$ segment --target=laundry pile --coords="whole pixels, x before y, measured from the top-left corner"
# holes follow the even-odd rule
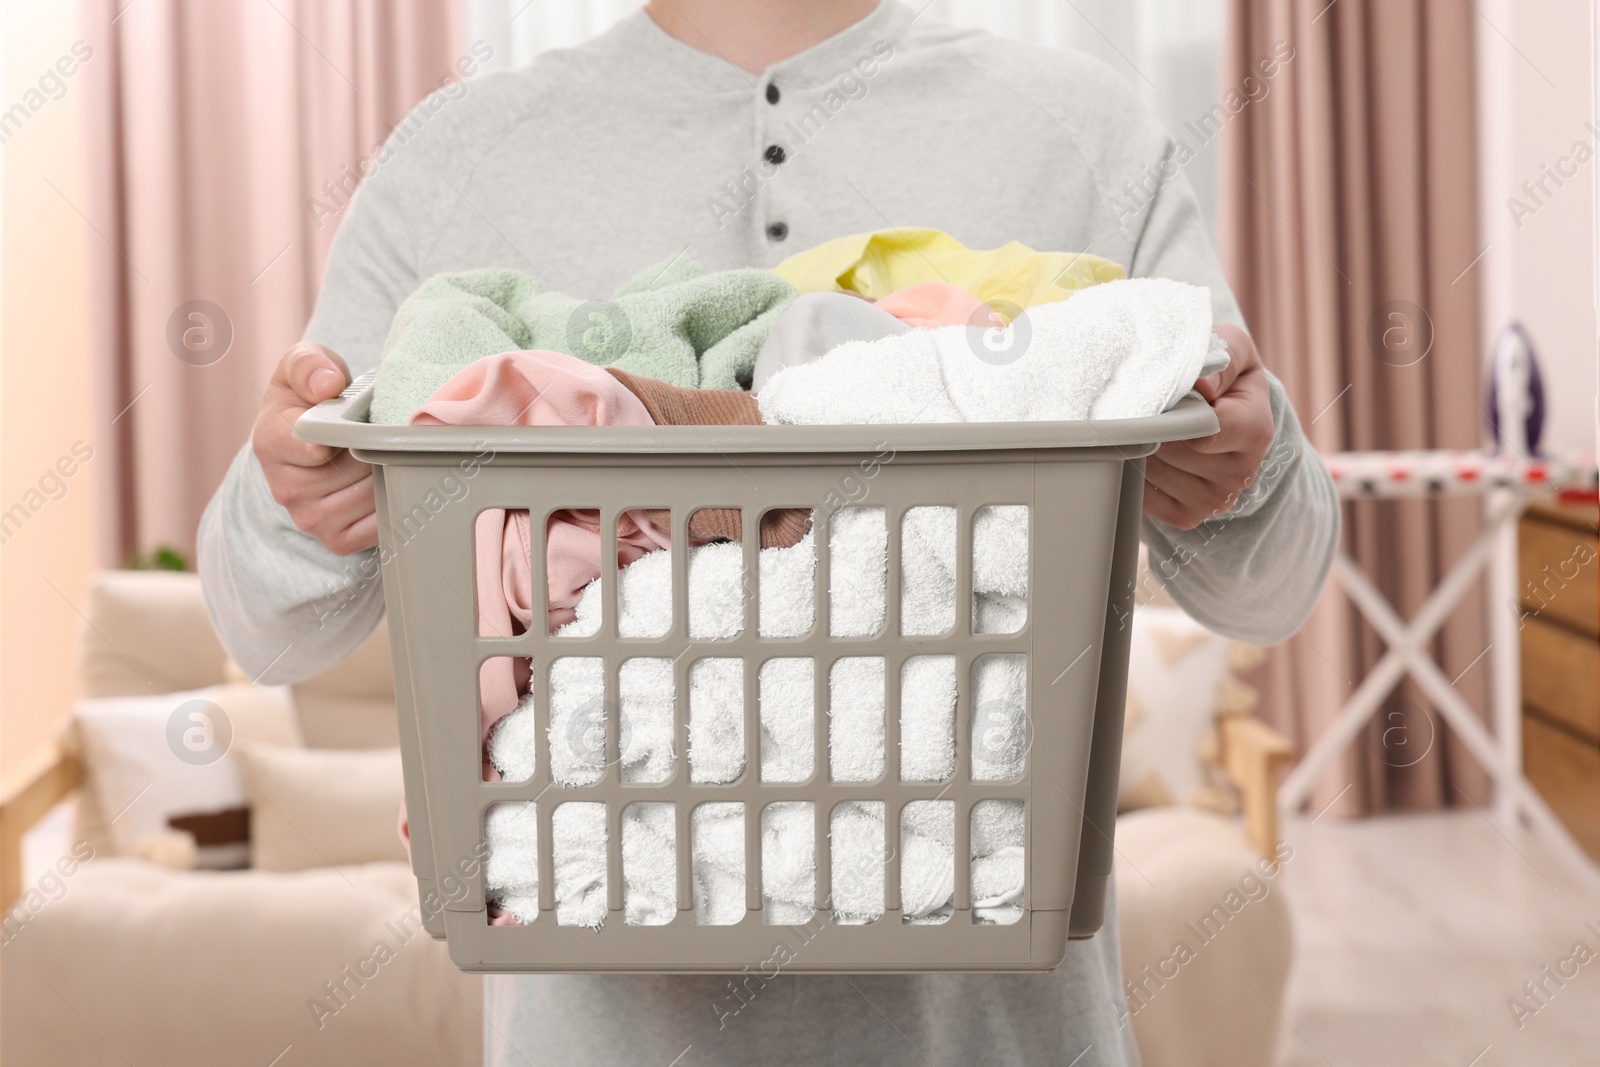
[[[429,278],[397,312],[370,405],[372,421],[424,425],[819,425],[1110,419],[1153,415],[1171,406],[1202,376],[1226,365],[1206,290],[1168,280],[1126,280],[1119,265],[1084,254],[1037,252],[1017,243],[976,251],[935,230],[901,229],[838,239],[790,258],[773,270],[707,271],[680,257],[623,286],[610,301],[589,301],[544,290],[518,271],[486,270]],[[561,509],[545,520],[547,605],[532,605],[532,518],[524,508],[482,511],[475,530],[480,633],[512,637],[537,624],[558,635],[596,634],[601,621],[599,512]],[[956,605],[956,511],[945,506],[910,509],[901,532],[901,629],[908,636],[948,633],[959,610],[971,611],[976,632],[1015,632],[1026,622],[1030,533],[1027,507],[986,507],[974,523],[972,604]],[[955,657],[925,654],[905,662],[899,709],[885,709],[884,660],[866,656],[836,660],[829,674],[827,778],[869,782],[883,774],[885,710],[900,714],[902,779],[939,782],[955,774]],[[480,708],[486,778],[527,779],[543,744],[557,785],[593,784],[604,770],[604,661],[575,655],[548,662],[550,732],[536,738],[534,702],[545,698],[527,659],[491,658],[481,667]],[[839,637],[875,634],[884,625],[888,534],[882,508],[858,507],[829,516],[829,633]],[[689,519],[689,632],[696,642],[730,638],[746,628],[740,511],[705,509]],[[729,783],[745,772],[744,660],[710,655],[688,667],[689,775],[693,783]],[[760,529],[758,630],[765,637],[799,637],[813,628],[816,555],[809,508],[766,513]],[[796,657],[765,661],[758,680],[761,781],[807,781],[816,769],[813,660]],[[619,667],[621,777],[629,782],[667,781],[674,771],[674,662],[637,656]],[[620,634],[658,637],[671,628],[669,515],[640,508],[620,516],[616,539]],[[1026,657],[992,654],[975,662],[971,779],[1015,780],[1025,754]],[[600,926],[607,916],[605,806],[556,800],[551,825],[558,923]],[[668,922],[678,913],[676,823],[671,804],[638,803],[625,808],[621,828],[626,923]],[[741,921],[747,888],[743,804],[703,803],[691,812],[690,845],[696,921],[713,925]],[[836,922],[869,922],[884,915],[884,804],[851,801],[830,814],[831,901]],[[761,889],[768,922],[806,922],[816,901],[815,814],[810,803],[786,802],[763,809]],[[902,911],[911,922],[941,922],[950,914],[955,856],[952,802],[927,800],[906,806],[899,835]],[[993,799],[974,807],[971,840],[973,908],[982,921],[1010,923],[1021,917],[1025,838],[1021,803]],[[491,916],[503,924],[537,917],[538,855],[532,804],[498,804],[486,819]]]

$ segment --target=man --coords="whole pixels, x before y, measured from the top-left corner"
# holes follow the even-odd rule
[[[1333,490],[1276,382],[1264,369],[1213,254],[1193,194],[1182,175],[1129,196],[1130,185],[1158,172],[1172,142],[1118,76],[1089,58],[954,29],[890,0],[650,0],[646,8],[582,47],[545,54],[526,70],[476,80],[464,96],[429,111],[367,180],[336,242],[306,339],[283,357],[266,392],[254,432],[201,523],[201,567],[215,623],[236,661],[268,682],[306,677],[344,658],[371,630],[383,610],[370,559],[377,537],[370,471],[352,456],[294,440],[293,419],[376,364],[396,306],[423,280],[436,272],[500,266],[525,271],[550,289],[601,299],[645,266],[681,255],[712,269],[763,267],[834,237],[893,226],[938,227],[977,249],[1017,240],[1039,250],[1084,251],[1124,264],[1132,276],[1166,276],[1209,287],[1232,364],[1198,386],[1222,424],[1211,439],[1165,445],[1148,464],[1143,536],[1173,597],[1212,629],[1265,644],[1285,638],[1307,616],[1327,571],[1338,529]],[[1124,1065],[1138,1062],[1123,1010],[1114,909],[1097,938],[1073,945],[1063,966],[1049,976],[780,976],[737,1014],[723,1012],[725,977],[494,976],[488,985],[490,1062],[573,1064],[1047,1063]]]

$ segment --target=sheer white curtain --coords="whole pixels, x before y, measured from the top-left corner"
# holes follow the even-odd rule
[[[1178,131],[1210,109],[1220,95],[1219,60],[1224,18],[1224,0],[931,0],[928,15],[956,25],[985,29],[1001,36],[1086,51],[1111,65],[1135,87],[1170,130]],[[465,0],[467,41],[483,39],[494,47],[494,57],[487,69],[508,69],[524,65],[542,51],[581,43],[639,7],[639,0]],[[1216,178],[1216,141],[1203,145],[1189,138],[1197,157],[1184,168],[1200,197],[1209,223],[1214,221]],[[929,0],[905,0],[918,10]]]

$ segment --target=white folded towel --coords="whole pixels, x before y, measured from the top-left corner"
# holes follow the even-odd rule
[[[812,363],[784,368],[768,381],[757,398],[767,424],[819,425],[1117,419],[1157,414],[1175,404],[1202,374],[1220,368],[1222,345],[1213,333],[1209,290],[1166,279],[1141,278],[1115,281],[1085,289],[1066,300],[1026,310],[1009,327],[1020,355],[1006,363],[979,357],[972,328],[962,325],[918,330],[877,340],[845,342]]]

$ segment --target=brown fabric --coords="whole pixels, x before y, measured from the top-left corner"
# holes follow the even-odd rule
[[[1480,443],[1478,323],[1474,97],[1474,8],[1448,0],[1232,0],[1222,83],[1232,86],[1284,41],[1296,52],[1270,82],[1270,91],[1230,120],[1222,132],[1218,244],[1231,282],[1268,365],[1281,377],[1315,447],[1326,451],[1476,446]],[[1485,795],[1484,777],[1413,685],[1403,684],[1313,794],[1313,811],[1345,791],[1336,810],[1426,809]],[[1262,678],[1263,715],[1305,747],[1322,734],[1384,649],[1332,582],[1321,606],[1296,638],[1275,650]],[[1441,573],[1479,532],[1481,503],[1474,497],[1438,501],[1366,502],[1346,506],[1344,545],[1405,617],[1414,613]],[[1485,707],[1487,665],[1476,659],[1488,644],[1482,597],[1466,596],[1433,650],[1468,702]]]
[[[763,425],[755,395],[744,391],[689,389],[607,367],[608,372],[633,393],[645,406],[656,425],[727,425],[746,426]],[[811,528],[811,512],[806,509],[780,509],[765,513],[761,520],[760,542],[762,548],[789,547],[799,542]],[[742,540],[742,519],[740,509],[700,509],[691,515],[688,524],[689,537],[695,541]],[[670,512],[663,509],[646,509],[646,516],[659,525],[670,528]]]
[[[202,510],[252,427],[261,388],[282,353],[299,338],[314,303],[325,259],[356,182],[393,126],[449,73],[462,54],[457,3],[431,0],[276,0],[272,3],[218,3],[213,0],[84,0],[83,35],[95,51],[84,67],[90,197],[82,212],[96,235],[90,241],[97,421],[106,430],[95,439],[101,561],[118,565],[132,552],[166,542],[191,552]],[[194,300],[210,301],[222,314],[192,318]]]
[[[168,817],[167,824],[171,829],[190,833],[199,847],[245,842],[249,841],[250,812],[248,807],[237,807],[210,812]]]

